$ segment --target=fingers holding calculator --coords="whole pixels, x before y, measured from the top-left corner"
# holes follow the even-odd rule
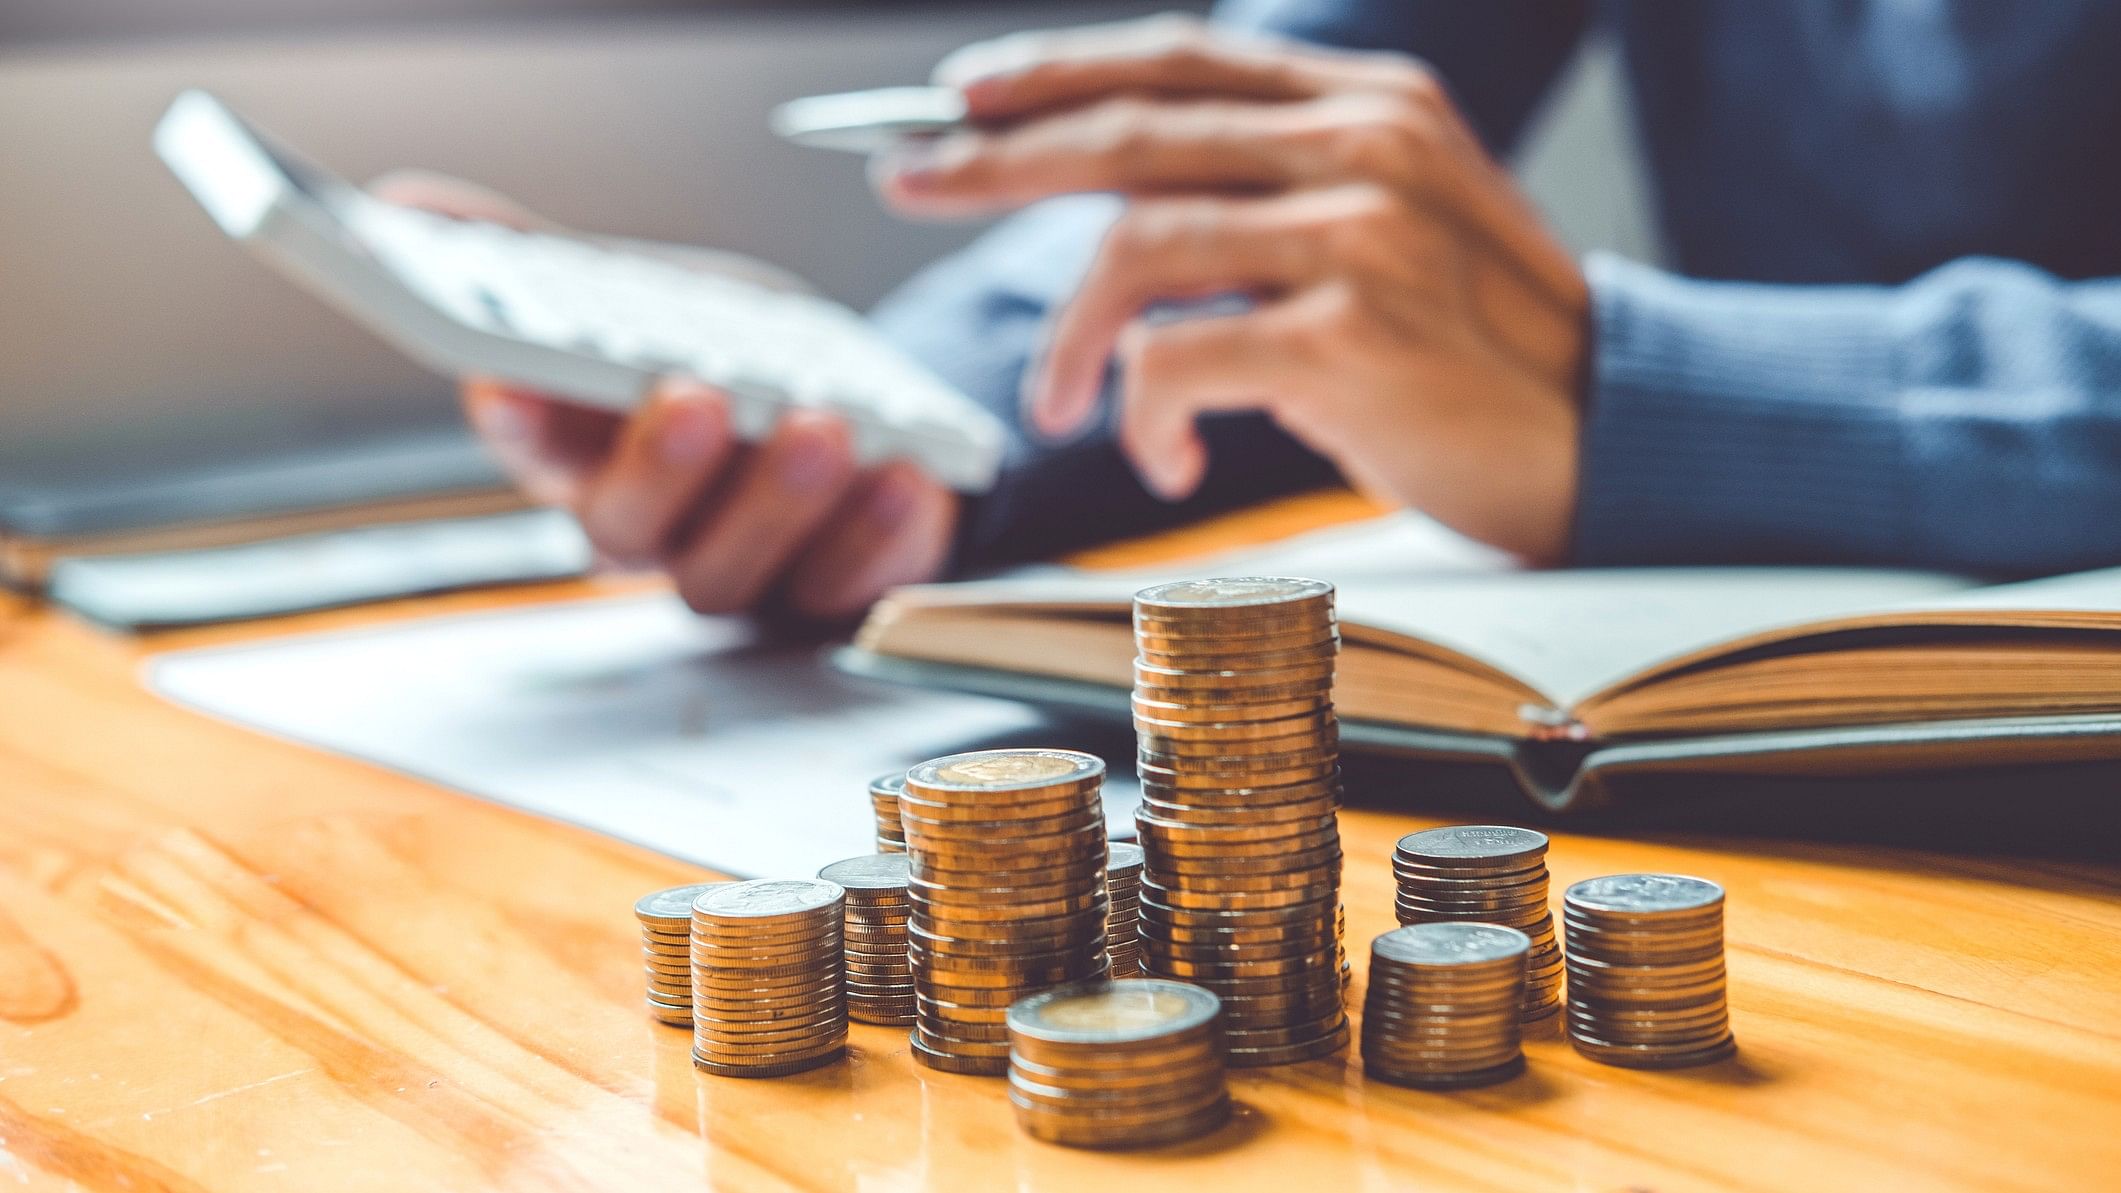
[[[471,378],[461,388],[468,418],[518,484],[535,499],[572,510],[600,554],[618,565],[664,569],[692,609],[705,613],[742,612],[772,598],[814,618],[840,618],[857,614],[890,586],[933,578],[942,568],[955,526],[957,498],[910,460],[861,463],[847,420],[825,409],[787,411],[761,436],[740,436],[730,394],[705,383],[670,378],[654,388],[647,400],[623,414],[517,385]],[[398,175],[377,184],[378,197],[437,213],[529,230],[551,225],[506,198],[465,182],[429,175]],[[687,263],[759,273],[767,269],[739,258]]]

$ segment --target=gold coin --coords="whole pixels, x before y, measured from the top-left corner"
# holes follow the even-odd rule
[[[1338,653],[1342,639],[1335,619],[1314,618],[1259,627],[1255,632],[1216,626],[1192,626],[1177,622],[1150,619],[1133,623],[1136,656],[1165,665],[1184,665],[1188,659],[1265,658],[1279,655],[1322,656]]]
[[[1181,725],[1218,725],[1273,722],[1284,723],[1293,718],[1315,718],[1327,713],[1332,707],[1330,700],[1322,697],[1309,697],[1241,705],[1223,704],[1204,704],[1148,699],[1133,695],[1131,699],[1132,712],[1138,721],[1147,721],[1151,730],[1162,731],[1164,726]]]

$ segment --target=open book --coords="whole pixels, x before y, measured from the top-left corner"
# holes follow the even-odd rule
[[[1351,745],[1509,759],[1546,803],[1570,803],[1586,772],[1619,764],[1808,769],[2121,755],[2121,569],[2001,585],[1948,574],[1868,569],[1754,568],[1512,571],[1405,515],[1319,534],[1257,555],[1189,566],[1187,574],[1300,573],[1336,582],[1344,648],[1334,695]],[[1157,576],[1057,572],[992,581],[900,589],[876,608],[841,665],[884,677],[970,688],[1124,713],[1132,650],[1129,596]]]

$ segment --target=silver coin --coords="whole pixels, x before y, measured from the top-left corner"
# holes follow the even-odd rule
[[[818,877],[836,883],[851,892],[901,889],[909,884],[910,855],[899,853],[880,853],[846,859],[828,865],[818,872]]]
[[[1643,873],[1606,876],[1582,881],[1570,886],[1564,893],[1565,902],[1591,910],[1634,914],[1689,911],[1705,909],[1721,903],[1726,895],[1722,887],[1710,881],[1685,875]]]
[[[1136,979],[1123,982],[1088,982],[1052,989],[1014,1003],[1006,1013],[1010,1031],[1053,1043],[1112,1044],[1149,1040],[1199,1029],[1214,1020],[1221,1010],[1220,1000],[1209,991],[1187,983],[1155,979]]]
[[[1549,844],[1548,836],[1537,831],[1513,826],[1489,825],[1460,825],[1419,831],[1400,838],[1396,847],[1399,853],[1412,857],[1460,860],[1497,860],[1512,859],[1545,852]]]
[[[1331,584],[1317,580],[1287,577],[1228,577],[1173,582],[1149,587],[1137,592],[1134,599],[1138,606],[1168,606],[1230,608],[1276,604],[1331,596],[1334,590]]]
[[[891,771],[870,780],[867,791],[873,796],[896,796],[904,790],[907,775],[905,771]]]
[[[1141,867],[1144,863],[1145,857],[1142,847],[1136,843],[1115,841],[1108,844],[1107,872]]]
[[[734,884],[727,882],[715,882],[680,886],[657,891],[641,897],[635,905],[636,916],[644,919],[671,922],[689,920],[693,904],[703,893]]]
[[[1388,961],[1411,965],[1456,965],[1500,962],[1513,956],[1524,957],[1530,950],[1530,938],[1518,930],[1491,924],[1466,922],[1433,922],[1402,927],[1379,936],[1373,943],[1374,955]]]
[[[767,918],[821,910],[844,901],[844,889],[836,883],[817,879],[763,879],[723,885],[704,893],[693,905],[696,911],[710,916],[737,918]]]

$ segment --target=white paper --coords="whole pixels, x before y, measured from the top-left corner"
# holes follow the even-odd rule
[[[106,624],[129,627],[190,624],[248,618],[426,592],[580,575],[591,563],[591,547],[573,519],[559,510],[537,509],[491,515],[366,526],[214,548],[63,559],[53,565],[48,589],[52,599]]]
[[[582,826],[740,876],[810,875],[828,862],[873,851],[873,819],[865,785],[876,774],[974,745],[1047,743],[1038,714],[1012,702],[869,683],[828,671],[811,648],[761,646],[741,621],[698,619],[671,598],[656,596],[569,604],[162,656],[149,664],[149,685],[178,702],[257,729],[376,762],[514,807]],[[1122,758],[1106,794],[1109,822],[1129,836],[1136,791]]]

